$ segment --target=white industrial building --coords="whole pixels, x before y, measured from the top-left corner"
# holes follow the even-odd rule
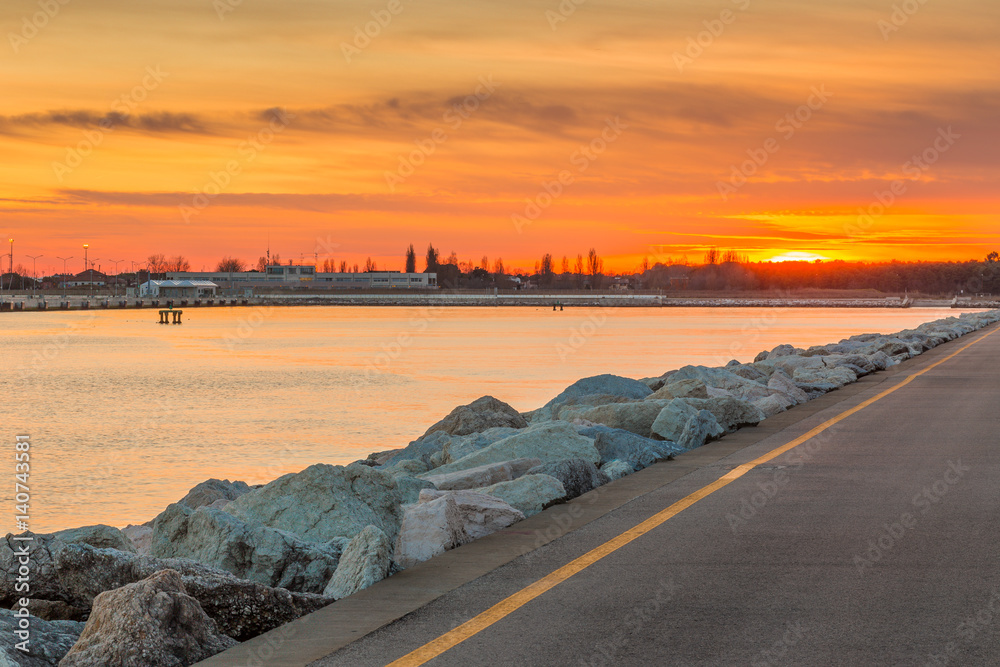
[[[213,282],[207,280],[173,279],[166,280],[151,280],[140,283],[139,290],[140,297],[149,298],[210,298],[215,296],[218,286]]]
[[[437,273],[406,273],[385,271],[360,273],[329,273],[317,272],[314,265],[273,265],[267,267],[265,272],[254,271],[240,272],[167,272],[167,278],[173,280],[209,281],[215,284],[231,287],[252,287],[257,286],[280,287],[294,287],[316,289],[420,289],[437,288]]]

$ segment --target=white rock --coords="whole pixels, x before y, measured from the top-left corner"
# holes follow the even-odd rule
[[[591,438],[580,436],[571,424],[564,422],[544,422],[525,429],[517,434],[498,441],[455,462],[435,469],[435,474],[443,474],[489,464],[524,458],[536,458],[543,462],[575,458],[583,458],[596,464],[600,462],[600,455]]]
[[[443,552],[502,529],[524,518],[524,514],[498,498],[467,490],[442,492],[425,491],[421,491],[421,497],[428,500],[407,506],[395,547],[394,561],[402,567],[410,567]]]
[[[567,495],[564,485],[556,478],[546,474],[529,474],[512,481],[499,483],[477,490],[482,493],[499,498],[523,513],[526,517],[536,514],[555,502],[564,499]]]
[[[383,531],[373,525],[369,525],[351,540],[341,556],[337,569],[324,590],[323,595],[341,599],[368,587],[386,577],[390,571],[393,546]]]

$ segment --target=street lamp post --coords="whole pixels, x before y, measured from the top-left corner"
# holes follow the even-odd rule
[[[85,259],[84,274],[86,275],[87,271],[89,267],[88,258],[88,254],[89,244],[83,244],[83,248],[85,252]],[[92,283],[91,287],[92,288]]]
[[[111,260],[107,260],[111,262],[115,265],[115,278],[114,291],[113,296],[117,297],[118,272],[117,265],[121,262],[126,261],[122,259],[120,260]]]
[[[66,297],[66,263],[69,260],[75,258],[71,256],[69,257],[56,257],[57,259],[61,259],[64,263],[64,270],[62,276],[63,296]]]
[[[10,290],[13,297],[13,239],[9,237],[10,248],[10,252],[9,257],[10,260],[9,264],[10,284]],[[1,279],[0,283],[2,283]]]
[[[32,281],[33,279],[32,288],[32,298],[35,298],[36,294],[37,277],[36,268],[36,264],[37,258],[43,257],[43,255],[32,256],[26,255],[33,260]]]

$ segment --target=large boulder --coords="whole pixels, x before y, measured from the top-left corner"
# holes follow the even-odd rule
[[[80,543],[87,544],[97,548],[110,548],[125,552],[136,553],[136,548],[121,530],[111,526],[101,524],[58,531],[53,534],[56,538],[68,544]]]
[[[797,368],[791,378],[799,388],[811,394],[827,392],[838,389],[857,380],[857,374],[853,371],[842,366],[832,367],[825,367],[818,368]]]
[[[579,404],[600,405],[614,402],[611,398],[638,400],[650,395],[652,391],[647,384],[641,381],[608,374],[604,374],[581,379],[572,384],[538,410],[532,412],[532,421],[536,422],[548,419],[565,418],[558,415],[557,407],[566,404]],[[584,401],[587,397],[591,401]]]
[[[326,544],[307,542],[288,532],[257,524],[247,523],[229,513],[206,506],[194,510],[178,503],[169,506],[154,522],[151,555],[160,558],[187,558],[231,573],[238,577],[267,585],[300,592],[321,593],[337,568],[339,558],[347,538],[338,538]]]
[[[484,396],[467,405],[457,407],[443,419],[430,427],[424,434],[425,438],[433,433],[442,431],[452,435],[466,435],[481,432],[491,428],[498,427],[525,428],[528,424],[518,411],[508,404],[491,396]]]
[[[600,462],[600,456],[591,439],[579,435],[573,426],[564,422],[550,422],[536,425],[470,454],[455,462],[435,469],[435,474],[443,474],[489,464],[524,458],[537,458],[543,462],[574,458],[583,458],[594,463]]]
[[[392,539],[398,534],[402,500],[393,478],[365,465],[334,466],[326,464],[315,464],[298,473],[287,474],[240,497],[225,507],[224,511],[249,523],[257,523],[294,533],[307,542],[325,543],[337,537],[352,538],[368,525],[376,525]]]
[[[521,429],[510,427],[493,427],[482,432],[461,436],[455,436],[440,432],[434,434],[434,436],[443,436],[441,450],[430,457],[431,467],[436,467],[456,461],[473,452],[486,447],[497,441],[515,434]]]
[[[626,430],[642,437],[649,437],[651,433],[651,427],[659,412],[667,401],[654,401],[646,400],[634,402],[609,404],[591,408],[579,413],[579,418],[595,424],[602,424],[611,428]]]
[[[126,585],[119,589],[102,593],[95,599],[91,615],[78,641],[60,662],[61,667],[102,667],[108,665],[143,667],[186,667],[216,654],[236,644],[235,640],[220,633],[216,624],[204,611],[197,600],[188,595],[179,572],[165,569],[139,582]]]
[[[196,485],[178,502],[193,509],[207,505],[211,505],[219,500],[227,500],[231,501],[249,492],[252,488],[243,481],[231,481],[212,478]]]
[[[337,568],[322,594],[337,600],[368,587],[386,577],[391,570],[393,546],[388,537],[377,526],[369,525],[354,537],[344,550]]]
[[[766,397],[770,393],[764,383],[748,379],[734,373],[730,369],[688,365],[671,374],[670,382],[674,383],[681,380],[690,379],[700,381],[708,387],[725,390],[730,394],[745,401]]]
[[[475,490],[500,499],[520,511],[527,517],[535,514],[552,505],[567,499],[566,489],[558,479],[547,474],[529,474],[510,481],[496,484]]]
[[[502,529],[524,518],[524,514],[498,498],[472,491],[463,490],[442,492],[428,491],[421,492],[421,502],[407,507],[395,546],[394,561],[402,567],[410,567],[448,550]]]
[[[680,447],[686,450],[701,446],[710,439],[721,436],[725,431],[711,411],[699,410],[693,407],[689,402],[704,401],[716,401],[725,399],[673,399],[661,412],[653,426],[653,432],[667,440],[674,442]]]
[[[678,442],[689,419],[695,416],[698,412],[686,400],[677,398],[672,400],[662,408],[651,428],[652,433],[661,437],[668,441]]]
[[[614,460],[608,462],[601,466],[601,472],[608,476],[611,481],[619,479],[633,473],[635,470],[629,462],[620,460]]]
[[[319,595],[296,593],[240,579],[226,572],[186,559],[159,559],[108,549],[98,549],[85,544],[67,544],[51,536],[33,535],[31,555],[33,567],[32,599],[61,602],[76,610],[89,610],[96,595],[142,580],[160,570],[173,569],[181,573],[187,591],[219,625],[223,633],[241,642],[327,605],[331,600]],[[22,543],[8,535],[0,544],[0,606],[11,607],[21,595],[14,589],[19,564],[16,551]]]
[[[672,442],[654,440],[650,438],[642,437],[630,432],[601,425],[579,429],[581,435],[594,439],[594,444],[600,455],[602,465],[614,460],[627,461],[634,471],[639,470],[659,461],[668,459],[673,455],[684,451]]]
[[[757,399],[752,403],[767,417],[770,417],[785,411],[790,407],[794,406],[795,402],[787,396],[779,392],[776,392],[765,398]]]
[[[524,458],[496,463],[490,463],[472,468],[441,474],[425,474],[422,479],[432,484],[434,488],[441,490],[460,490],[486,486],[504,481],[509,481],[523,475],[531,468],[540,464],[542,460],[535,458]]]
[[[661,388],[649,396],[644,400],[669,400],[675,398],[682,398],[686,397],[699,398],[708,398],[707,387],[705,383],[698,379],[685,379],[673,380],[671,377],[671,381],[664,383]]]
[[[611,481],[607,475],[601,472],[594,463],[581,459],[568,459],[568,460],[549,462],[538,465],[527,471],[527,475],[549,475],[560,481],[564,488],[566,501],[575,498]]]
[[[55,667],[76,642],[84,627],[84,622],[68,621],[49,621],[33,616],[26,617],[30,629],[26,631],[19,627],[21,618],[18,618],[13,610],[0,609],[0,667],[16,666],[25,667]],[[26,640],[27,652],[19,650],[15,645]],[[31,633],[25,637],[14,634],[19,631]]]
[[[695,410],[706,410],[711,412],[721,426],[728,432],[734,432],[743,426],[753,426],[765,419],[766,415],[757,407],[751,403],[732,397],[715,397],[707,399],[685,399]],[[769,398],[769,393],[759,398]]]
[[[788,374],[781,370],[775,370],[768,381],[768,388],[774,393],[778,393],[785,397],[794,404],[801,404],[809,401],[809,395],[796,385]]]

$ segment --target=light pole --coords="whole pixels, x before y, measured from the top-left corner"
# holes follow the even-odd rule
[[[75,257],[69,256],[71,257],[56,257],[57,259],[61,259],[64,263],[64,270],[62,276],[63,281],[62,287],[63,285],[63,296],[66,296],[66,262]]]
[[[10,283],[10,290],[13,297],[13,270],[12,266],[13,262],[13,239],[9,237],[10,248],[10,252],[9,257],[10,261],[9,265]]]
[[[35,256],[25,255],[33,260],[33,264],[32,279],[33,280],[32,287],[32,298],[35,298],[36,294],[37,275],[36,274],[36,264],[37,258],[43,257],[43,255],[39,255]]]
[[[117,264],[126,260],[111,260],[107,260],[111,262],[115,265],[115,274],[114,297],[118,296],[117,295],[118,273]]]
[[[89,267],[88,258],[88,254],[89,244],[83,244],[83,248],[85,252],[85,259],[84,274],[86,275],[87,274],[87,270]]]
[[[90,272],[89,276],[90,282],[90,288],[91,296],[95,295],[94,294],[94,266],[101,258],[95,258],[94,260],[90,260]]]

